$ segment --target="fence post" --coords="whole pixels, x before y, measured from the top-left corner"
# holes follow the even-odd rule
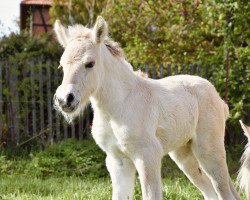
[[[38,61],[39,67],[39,93],[40,109],[40,117],[39,121],[40,125],[40,129],[41,131],[44,130],[44,107],[43,92],[43,79],[44,75],[43,77],[42,63],[42,59],[40,57]]]
[[[184,63],[182,66],[182,74],[186,74],[187,73],[186,70],[186,65]]]
[[[32,126],[33,136],[36,135],[37,131],[36,121],[37,123],[36,116],[36,103],[35,92],[34,85],[35,87],[34,74],[34,62],[33,58],[30,62],[30,74],[31,90],[31,94],[32,100],[31,98],[32,110]]]
[[[156,66],[154,65],[152,65],[152,78],[155,79],[157,78],[156,71]]]
[[[91,109],[89,105],[88,104],[86,111],[86,129],[85,127],[86,133],[86,139],[89,139],[91,136],[90,132],[91,134],[90,125],[90,115]]]
[[[192,64],[190,64],[190,75],[193,75],[194,73],[194,65]]]
[[[178,65],[176,64],[175,63],[174,68],[175,75],[178,75]]]
[[[48,60],[46,62],[47,79],[47,83],[46,87],[47,91],[47,101],[48,117],[48,131],[49,129],[48,141],[52,143],[53,142],[52,131],[52,105],[51,100],[52,102],[51,93],[51,72],[50,68],[51,66],[51,62],[52,61]]]
[[[28,97],[26,91],[24,91],[24,95],[23,97],[24,103],[23,101],[24,105],[24,129],[26,133],[25,135],[28,136],[29,134],[29,104]],[[22,69],[22,78],[25,79],[28,75],[27,70],[26,72],[26,68]],[[30,66],[26,63],[25,61],[26,66]]]
[[[12,66],[12,86],[13,104],[13,117],[14,127],[16,135],[16,141],[15,141],[18,145],[20,137],[19,122],[19,99],[18,86],[18,82],[17,65],[15,64],[10,66]]]
[[[160,78],[163,78],[164,74],[164,69],[163,64],[160,64]]]
[[[14,121],[13,108],[12,99],[10,94],[12,93],[13,86],[11,85],[11,81],[10,64],[8,60],[6,63],[6,87],[8,87],[8,94],[6,96],[8,117],[8,125],[9,131],[11,135],[10,137],[11,139],[11,144],[14,151],[16,147],[16,135],[14,127]]]
[[[68,126],[66,121],[64,120],[63,124],[64,132],[64,139],[67,139],[68,137]]]
[[[198,75],[202,77],[202,66],[199,64],[198,63],[197,70]]]
[[[212,84],[215,84],[215,81],[214,74],[216,66],[214,65],[212,65],[212,69],[211,80]]]
[[[60,116],[57,112],[58,111],[55,111],[56,117],[56,139],[59,140],[60,140],[60,121],[61,117]],[[58,70],[56,67],[54,72],[55,78],[55,83],[58,87],[59,84],[59,81]]]
[[[79,140],[82,140],[83,138],[83,119],[81,115],[79,115],[78,119],[79,117],[79,125],[78,134]]]
[[[75,126],[74,122],[72,122],[71,127],[71,138],[75,139]]]
[[[209,80],[209,71],[208,67],[210,66],[206,65],[205,68],[205,75],[207,80]]]
[[[171,71],[171,65],[169,63],[167,66],[167,76],[171,76],[172,72]]]

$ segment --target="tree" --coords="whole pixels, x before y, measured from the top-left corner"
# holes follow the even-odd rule
[[[67,24],[76,23],[80,23],[88,26],[92,26],[94,22],[94,21],[99,13],[102,13],[107,3],[107,0],[101,0],[103,1],[97,0],[83,0],[85,1],[79,0],[54,0],[53,3],[50,13],[52,17],[52,22],[56,19],[60,19],[62,21]]]

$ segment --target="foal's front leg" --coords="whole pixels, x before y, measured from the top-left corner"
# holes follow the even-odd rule
[[[137,153],[134,160],[135,165],[139,175],[142,191],[143,200],[161,200],[162,198],[161,174],[161,165],[162,153],[162,149],[158,144],[158,142],[155,142],[155,144],[152,140],[149,144],[144,143],[144,147],[141,147]]]
[[[106,160],[106,162],[107,168],[110,174],[112,182],[112,190],[113,188],[112,195],[112,200],[132,200],[133,196],[134,185],[135,177],[135,169],[134,165],[130,159],[123,157],[118,157],[110,155],[107,155]]]

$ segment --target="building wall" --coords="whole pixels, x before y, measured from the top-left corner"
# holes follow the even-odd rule
[[[31,34],[34,35],[41,35],[44,33],[52,31],[52,27],[49,23],[50,17],[49,13],[50,5],[37,5],[21,3],[20,8],[20,28],[21,30],[25,29],[29,29]]]
[[[36,6],[33,10],[32,25],[32,35],[40,35],[46,32],[48,32],[52,31],[52,27],[49,23],[50,18],[49,11],[49,7],[45,7],[45,8],[40,6]]]

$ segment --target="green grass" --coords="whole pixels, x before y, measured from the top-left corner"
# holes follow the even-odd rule
[[[11,176],[5,176],[1,177],[0,184],[0,199],[9,200],[15,200],[19,199],[26,200],[90,200],[106,200],[111,198],[111,194],[112,190],[111,185],[109,178],[100,178],[100,179],[73,177],[50,177],[45,179],[39,178],[20,175],[13,175]],[[173,180],[168,179],[164,178],[163,183],[164,199],[171,199],[175,200],[180,199],[202,199],[201,195],[186,179],[180,178]],[[139,182],[137,179],[136,184],[134,199],[139,200],[141,199],[141,192]]]
[[[33,152],[27,156],[16,156],[0,155],[0,200],[89,200],[104,200],[111,199],[112,191],[111,182],[104,163],[105,157],[104,153],[99,149],[93,141],[81,141],[67,140],[56,145],[52,145],[43,151]],[[167,156],[163,161],[162,171],[163,179],[163,195],[164,199],[173,200],[198,200],[203,199],[201,194],[191,183],[170,159]],[[229,154],[229,163],[231,176],[235,179],[236,173],[239,168],[239,158]],[[142,200],[139,180],[137,177],[135,187],[134,200]]]
[[[19,175],[14,175],[10,176],[2,176],[0,180],[0,199],[3,200],[104,200],[111,199],[111,195],[112,191],[110,179],[107,177],[98,179],[94,178],[82,177],[53,177],[41,178],[29,176]],[[163,194],[164,200],[199,200],[203,199],[201,193],[184,177],[171,179],[169,178],[163,178]],[[135,190],[134,200],[141,200],[141,192],[140,188],[139,181],[137,178]],[[241,199],[245,199],[243,195]]]
[[[32,200],[37,200],[41,199],[46,200],[77,200],[84,199],[88,200],[101,199],[109,199],[111,192],[111,188],[110,183],[108,179],[85,179],[77,177],[50,177],[45,179],[32,177],[22,176],[5,176],[1,178],[0,189],[0,199],[13,200],[19,199]]]

